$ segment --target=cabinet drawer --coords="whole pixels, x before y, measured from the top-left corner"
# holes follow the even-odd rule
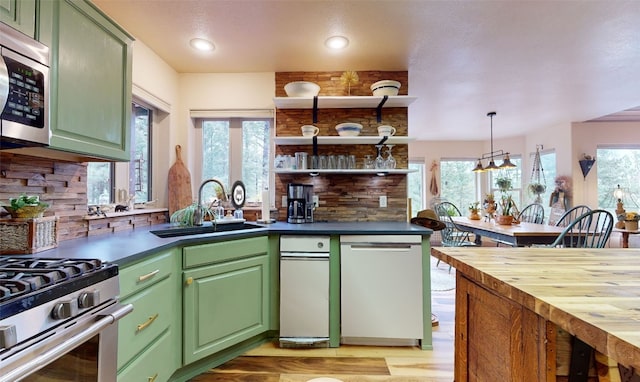
[[[122,367],[131,359],[169,327],[175,323],[176,311],[179,307],[175,300],[175,278],[171,277],[161,281],[152,287],[144,290],[122,301],[126,304],[133,304],[134,308],[133,312],[121,319],[118,328],[119,335],[118,350],[118,368]]]
[[[243,257],[247,257],[268,252],[268,237],[259,237],[229,241],[199,245],[187,247],[183,249],[184,259],[184,268],[189,268],[209,264],[226,261]]]
[[[118,374],[118,381],[122,382],[139,381],[149,381],[162,382],[167,381],[174,371],[180,367],[179,353],[173,340],[175,328],[172,328],[164,333],[149,348]]]
[[[119,278],[120,282],[120,294],[121,298],[126,298],[132,294],[157,282],[169,276],[177,267],[175,258],[177,251],[170,251],[166,253],[154,256],[135,265],[121,269]]]

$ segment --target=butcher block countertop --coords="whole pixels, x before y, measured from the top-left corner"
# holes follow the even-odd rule
[[[433,256],[455,267],[460,277],[465,277],[475,283],[523,306],[570,333],[622,365],[640,370],[640,250],[615,248],[599,249],[517,248],[438,248],[431,248]]]

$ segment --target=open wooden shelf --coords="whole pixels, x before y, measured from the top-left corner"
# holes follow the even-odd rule
[[[342,108],[375,108],[379,107],[384,98],[383,96],[317,96],[317,109]],[[276,107],[282,109],[310,109],[314,108],[314,97],[275,97],[274,102]],[[382,106],[383,108],[400,107],[407,107],[417,99],[417,97],[409,96],[388,96],[387,100]]]
[[[317,145],[341,145],[345,144],[349,145],[360,144],[379,144],[383,137],[379,136],[317,136]],[[313,144],[313,137],[293,136],[286,136],[282,137],[275,137],[275,144],[280,145],[309,145]],[[407,144],[414,139],[406,136],[390,136],[383,144]]]

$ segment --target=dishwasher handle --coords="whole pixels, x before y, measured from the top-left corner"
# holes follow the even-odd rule
[[[402,251],[411,249],[414,245],[410,244],[392,243],[356,243],[350,244],[346,243],[351,249],[360,250],[364,249],[368,250],[373,249],[398,250]]]

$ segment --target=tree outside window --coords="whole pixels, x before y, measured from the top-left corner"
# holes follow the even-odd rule
[[[456,205],[462,214],[465,215],[469,204],[478,201],[478,195],[476,178],[476,174],[472,171],[476,164],[476,160],[460,159],[461,160],[451,159],[440,161],[441,193],[441,198]]]
[[[203,179],[216,178],[228,188],[237,180],[242,180],[245,186],[245,194],[247,203],[261,203],[261,191],[268,187],[269,181],[269,160],[270,130],[272,122],[270,119],[252,119],[230,118],[231,119],[202,120],[203,157]],[[206,187],[203,191],[203,201],[213,200],[215,187]],[[237,161],[233,158],[242,158]],[[231,192],[227,188],[225,192]]]
[[[598,204],[598,208],[602,208],[614,213],[617,201],[613,196],[614,190],[619,184],[624,193],[623,201],[624,207],[627,211],[638,211],[640,195],[640,173],[638,170],[640,167],[640,147],[627,147],[623,148],[607,147],[599,147],[596,154],[597,176]]]
[[[425,209],[424,193],[425,175],[425,166],[423,162],[417,161],[409,161],[409,170],[416,170],[416,172],[410,172],[407,176],[408,196],[411,200],[411,217],[415,217],[418,212]]]

